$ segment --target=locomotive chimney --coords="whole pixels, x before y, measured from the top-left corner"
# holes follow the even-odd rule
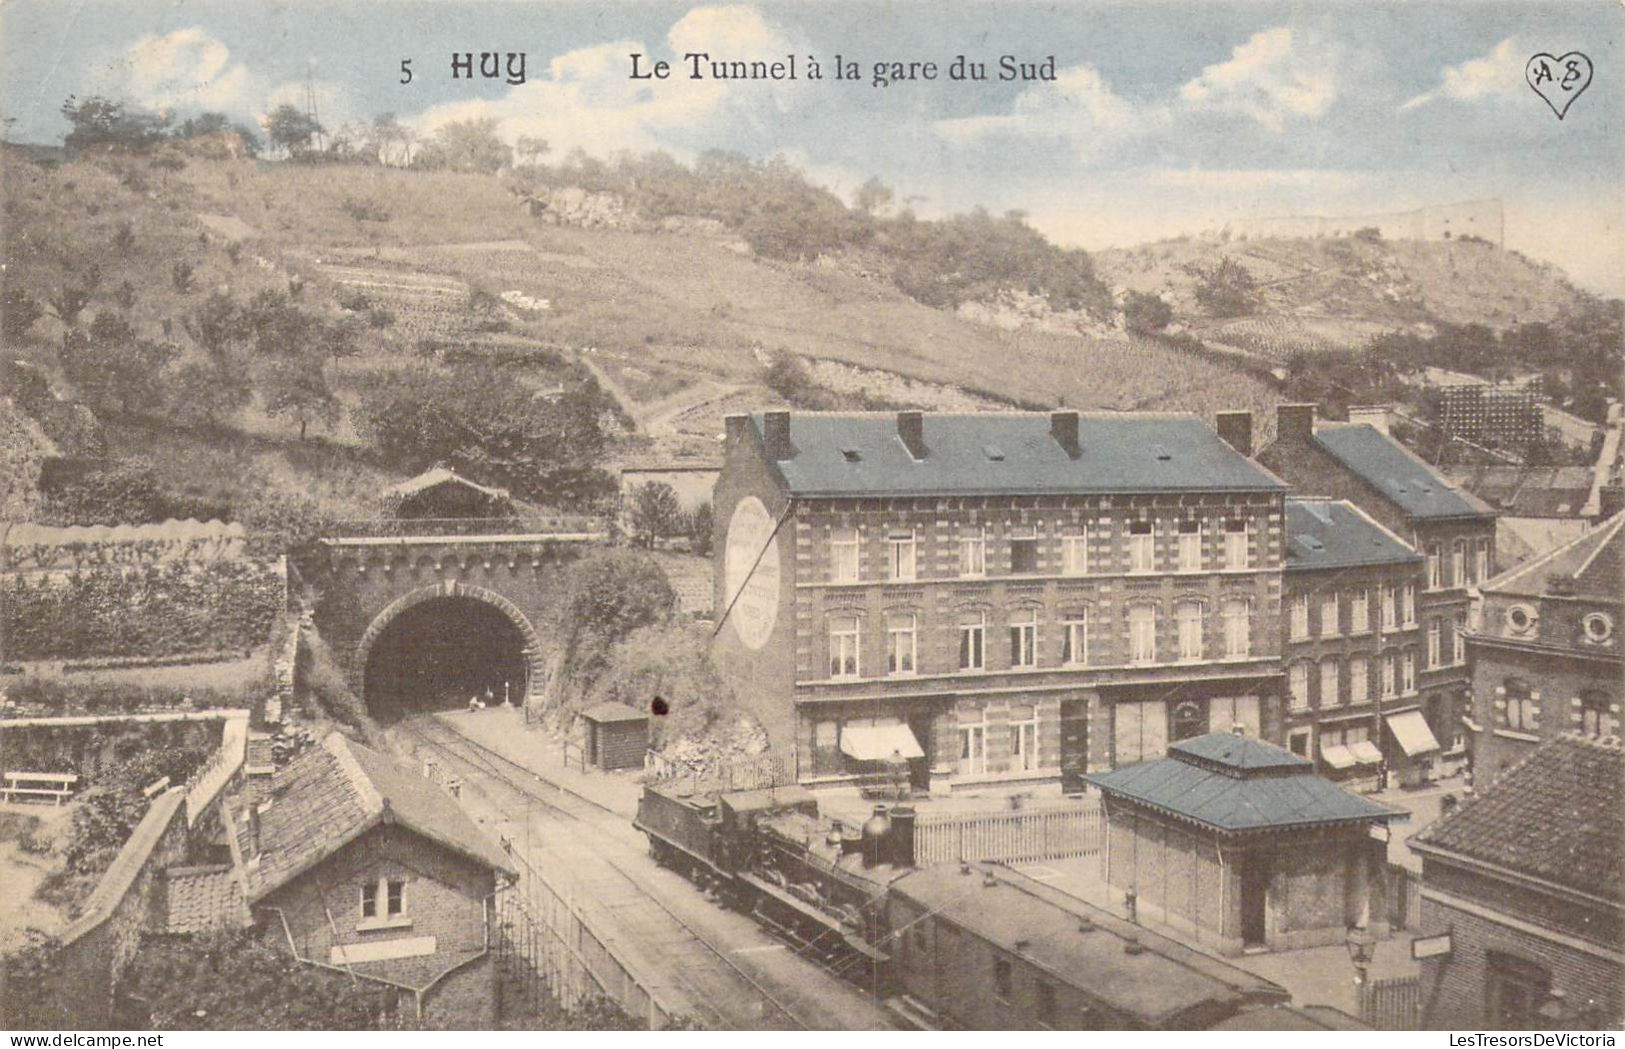
[[[872,816],[863,825],[861,835],[862,863],[865,868],[872,868],[879,864],[888,854],[889,846],[888,840],[892,827],[891,821],[887,814],[888,810],[886,805],[876,805]]]
[[[916,813],[911,806],[896,806],[891,810],[890,861],[894,866],[901,868],[911,868],[915,866],[915,835]]]

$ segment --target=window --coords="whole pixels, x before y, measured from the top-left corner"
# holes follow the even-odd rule
[[[1176,607],[1176,614],[1178,629],[1179,659],[1187,661],[1200,660],[1203,656],[1203,607],[1200,601],[1180,601]]]
[[[1452,551],[1451,576],[1451,584],[1456,587],[1466,586],[1466,553],[1467,547],[1466,540],[1458,538],[1454,541]]]
[[[405,882],[400,880],[387,880],[385,884],[386,896],[386,915],[392,917],[404,914],[405,910]]]
[[[1009,538],[1012,574],[1032,574],[1038,572],[1038,543],[1036,529],[1032,526],[1011,527]]]
[[[851,678],[859,676],[859,617],[850,615],[832,616],[829,624],[830,649],[830,677],[835,678]]]
[[[978,577],[986,574],[986,548],[985,529],[979,525],[967,527],[961,530],[959,538],[959,576]]]
[[[959,745],[959,759],[957,765],[957,774],[962,775],[976,775],[986,772],[986,726],[983,712],[979,710],[971,714],[961,713],[961,722],[958,727]],[[976,721],[967,720],[973,717]]]
[[[830,547],[831,581],[837,583],[857,582],[859,578],[859,536],[857,528],[837,528],[831,533]]]
[[[1426,665],[1430,668],[1441,666],[1442,657],[1442,624],[1439,619],[1434,618],[1429,621],[1427,633],[1427,656]]]
[[[1130,523],[1129,529],[1130,573],[1148,573],[1154,571],[1154,527],[1151,522],[1139,521]]]
[[[1349,659],[1348,667],[1349,673],[1349,701],[1352,706],[1364,703],[1369,700],[1368,662],[1365,656],[1354,656]]]
[[[1307,709],[1309,704],[1309,683],[1308,664],[1300,662],[1292,665],[1289,669],[1288,679],[1289,693],[1289,702],[1291,709],[1298,710]]]
[[[1196,572],[1202,569],[1202,537],[1201,522],[1192,520],[1180,521],[1178,527],[1178,570],[1184,572]]]
[[[1537,614],[1531,606],[1521,604],[1513,606],[1507,610],[1505,619],[1508,632],[1514,635],[1523,636],[1532,634],[1538,620]]]
[[[1013,708],[1010,713],[1010,746],[1012,771],[1028,771],[1038,768],[1038,722],[1036,708],[1031,706]]]
[[[1340,633],[1341,629],[1339,610],[1339,600],[1337,594],[1333,593],[1322,597],[1320,611],[1320,633],[1322,637],[1335,637]]]
[[[959,666],[961,670],[985,670],[985,613],[973,612],[961,615],[959,626]]]
[[[1324,709],[1341,706],[1340,683],[1340,668],[1336,659],[1326,659],[1320,665],[1320,707]]]
[[[1401,676],[1402,692],[1408,695],[1416,692],[1416,662],[1414,650],[1408,649],[1401,654]]]
[[[1485,985],[1488,1026],[1497,1030],[1536,1030],[1549,1028],[1551,1024],[1540,1015],[1540,1010],[1550,996],[1551,977],[1548,970],[1536,963],[1498,951],[1486,951],[1487,971]]]
[[[378,905],[377,886],[374,882],[360,885],[360,913],[362,920],[376,919],[378,915]]]
[[[1440,547],[1438,543],[1430,543],[1426,547],[1427,589],[1436,590],[1442,588],[1442,568]]]
[[[814,771],[818,773],[832,773],[842,771],[843,762],[839,746],[839,723],[832,720],[815,722],[813,734],[813,755]]]
[[[1174,708],[1171,720],[1171,732],[1170,741],[1178,741],[1207,733],[1209,720],[1201,705],[1193,701],[1185,701]]]
[[[1223,625],[1225,644],[1225,654],[1227,658],[1247,658],[1250,654],[1250,631],[1251,619],[1249,602],[1244,599],[1227,599],[1223,607]]]
[[[1417,624],[1416,613],[1415,590],[1414,584],[1405,583],[1401,592],[1401,617],[1402,625],[1406,627],[1413,627]]]
[[[1293,598],[1290,608],[1290,639],[1299,640],[1307,638],[1309,634],[1309,605],[1307,595],[1299,595]]]
[[[915,534],[912,529],[894,529],[888,531],[886,542],[888,579],[902,581],[916,579],[916,551]]]
[[[1370,623],[1369,594],[1367,590],[1361,589],[1353,592],[1350,602],[1350,633],[1355,634],[1361,634],[1370,631]]]
[[[384,920],[403,917],[406,911],[405,900],[405,881],[386,878],[364,884],[359,887],[360,917],[362,924],[371,923],[375,924]]]
[[[1530,733],[1539,732],[1539,696],[1524,679],[1509,676],[1498,691],[1505,698],[1501,721],[1508,730]]]
[[[1088,613],[1086,609],[1066,614],[1062,622],[1062,664],[1079,666],[1088,664],[1089,658]]]
[[[1606,644],[1611,639],[1613,628],[1612,618],[1605,613],[1597,612],[1586,615],[1582,621],[1585,640],[1592,644]]]
[[[1397,629],[1397,596],[1395,587],[1390,586],[1381,588],[1381,622],[1383,631],[1391,631]]]
[[[995,959],[994,964],[994,988],[996,997],[1002,1001],[1008,1002],[1013,994],[1013,979],[1011,962],[1004,959]]]
[[[1130,647],[1130,662],[1136,664],[1153,663],[1156,659],[1156,606],[1140,604],[1129,607]]]
[[[1243,520],[1230,520],[1225,523],[1225,567],[1231,569],[1244,569],[1250,567],[1249,536],[1247,522]]]
[[[1478,581],[1483,582],[1491,578],[1490,548],[1489,540],[1479,539],[1476,545],[1476,574]]]
[[[1310,757],[1312,737],[1312,729],[1308,727],[1289,730],[1287,737],[1288,750],[1292,753],[1301,757]]]
[[[1040,1025],[1046,1028],[1053,1029],[1057,1024],[1057,1002],[1055,986],[1047,982],[1039,981],[1036,986],[1037,1018]]]
[[[1032,667],[1036,665],[1036,647],[1037,613],[1033,611],[1020,611],[1012,615],[1009,628],[1010,646],[1010,666],[1015,667]]]
[[[1381,657],[1382,675],[1382,694],[1385,698],[1397,695],[1397,656],[1393,653],[1388,653]]]
[[[1063,572],[1067,575],[1083,575],[1088,573],[1088,538],[1086,530],[1074,530],[1062,535]]]
[[[916,621],[914,614],[893,614],[887,616],[887,672],[892,675],[904,675],[916,673],[917,640]]]
[[[1461,665],[1466,662],[1465,645],[1466,623],[1465,615],[1459,613],[1454,620],[1451,636],[1452,662],[1456,665]]]
[[[1584,735],[1595,737],[1602,737],[1618,735],[1619,719],[1613,712],[1613,705],[1608,695],[1597,690],[1587,690],[1580,693],[1577,701],[1580,710],[1581,730]]]

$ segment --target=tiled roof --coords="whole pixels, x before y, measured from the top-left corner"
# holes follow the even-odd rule
[[[1225,733],[1213,733],[1170,746],[1169,756],[1084,777],[1108,795],[1123,798],[1223,832],[1264,831],[1323,824],[1386,821],[1406,814],[1352,793],[1315,774],[1312,762],[1275,746]]]
[[[447,792],[416,772],[335,732],[274,777],[270,804],[259,816],[258,862],[250,865],[248,884],[250,900],[259,899],[314,866],[376,825],[395,822],[441,845],[497,870],[513,873],[510,863]]]
[[[888,413],[789,413],[793,457],[776,463],[793,495],[926,495],[1248,490],[1280,490],[1285,484],[1237,452],[1196,416],[1152,413],[1080,413],[1077,458],[1051,436],[1051,416],[1039,413],[923,414],[923,438],[926,454],[916,461],[898,435],[896,415]],[[751,420],[761,433],[764,417],[757,413]]]
[[[1499,777],[1487,790],[1416,834],[1410,841],[1424,853],[1431,847],[1475,859],[1585,893],[1620,901],[1622,896],[1621,870],[1625,865],[1625,754],[1618,744],[1567,736],[1549,741]]]
[[[1366,424],[1318,425],[1313,433],[1316,442],[1342,464],[1360,476],[1412,518],[1448,518],[1493,515],[1493,509],[1475,496],[1457,489],[1431,466],[1413,454],[1396,440]]]
[[[1551,517],[1571,517],[1580,515],[1589,499],[1593,478],[1589,467],[1532,467],[1499,465],[1468,467],[1449,471],[1451,480],[1504,513],[1515,516]]]
[[[1625,512],[1620,512],[1583,535],[1533,560],[1518,566],[1486,582],[1482,592],[1536,595],[1549,592],[1551,577],[1572,577],[1574,584],[1568,595],[1594,597],[1618,601],[1625,583]]]
[[[415,495],[442,484],[451,483],[477,491],[491,499],[502,500],[509,498],[509,493],[507,489],[484,486],[462,476],[449,468],[437,466],[387,489],[385,494],[403,498]]]
[[[1420,562],[1421,556],[1398,537],[1349,502],[1341,500],[1287,498],[1285,518],[1287,541],[1285,566],[1286,570],[1329,568]]]
[[[172,868],[165,873],[165,916],[163,932],[180,934],[205,933],[227,928],[247,926],[252,920],[243,897],[241,883],[230,865],[204,868]]]

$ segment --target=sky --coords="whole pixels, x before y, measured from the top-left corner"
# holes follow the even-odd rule
[[[0,109],[10,141],[57,142],[67,129],[58,107],[69,94],[104,94],[180,115],[212,109],[253,121],[281,101],[303,102],[306,77],[314,81],[321,120],[330,127],[389,111],[424,133],[449,120],[489,115],[510,142],[523,134],[547,139],[555,159],[577,147],[595,155],[660,149],[687,160],[716,147],[766,159],[780,154],[843,196],[873,175],[895,189],[897,201],[928,217],[982,205],[996,213],[1018,208],[1056,243],[1097,249],[1215,228],[1242,218],[1294,214],[1345,215],[1496,196],[1506,202],[1507,246],[1564,268],[1583,288],[1625,295],[1625,45],[1625,5],[1587,0],[1533,0],[1521,3],[997,3],[821,2],[714,4],[427,0],[9,0],[0,5]],[[1524,80],[1530,55],[1588,55],[1594,78],[1560,121]],[[798,59],[796,81],[690,80],[683,54],[738,61]],[[524,52],[526,83],[451,77],[454,52]],[[874,85],[876,62],[937,63],[936,76]],[[999,81],[998,62],[1004,55],[1038,68],[1053,58],[1053,79]],[[674,64],[668,80],[633,80],[631,54]],[[987,80],[950,79],[955,56],[985,65]],[[835,55],[858,66],[858,79],[835,79]],[[401,84],[401,60],[411,59],[412,83]],[[808,77],[812,57],[825,75]]]

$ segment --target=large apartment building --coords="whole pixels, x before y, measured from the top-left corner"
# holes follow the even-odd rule
[[[1249,734],[1278,739],[1284,484],[1192,416],[1079,412],[928,415],[919,413],[813,414],[773,411],[727,419],[726,461],[716,487],[716,663],[739,697],[759,716],[778,750],[793,754],[802,781],[842,781],[906,761],[913,785],[939,790],[975,784],[1057,780],[1081,790],[1083,774],[1162,755],[1168,742],[1242,725]]]
[[[1470,676],[1465,643],[1472,590],[1495,573],[1495,512],[1487,503],[1458,488],[1389,435],[1366,423],[1316,424],[1314,404],[1280,406],[1276,440],[1258,453],[1257,461],[1292,485],[1294,494],[1346,499],[1423,555],[1415,567],[1416,613],[1422,639],[1415,667],[1415,703],[1443,748],[1444,766],[1466,753],[1462,719],[1470,704]]]

